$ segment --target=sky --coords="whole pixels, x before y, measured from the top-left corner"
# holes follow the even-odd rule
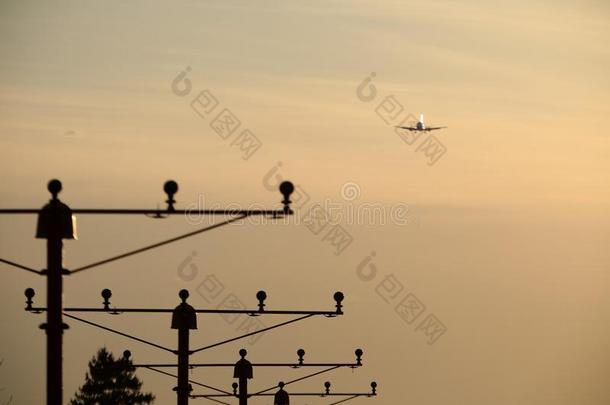
[[[65,306],[101,306],[100,290],[111,288],[115,306],[174,308],[181,288],[191,291],[190,303],[197,308],[217,307],[233,296],[253,308],[257,290],[267,290],[269,309],[333,309],[332,293],[345,293],[344,317],[310,319],[263,334],[259,340],[235,342],[191,356],[195,362],[234,362],[243,346],[251,361],[294,361],[298,347],[307,350],[306,361],[350,362],[357,347],[364,349],[364,368],[346,369],[288,386],[290,392],[321,390],[328,379],[337,391],[368,391],[371,380],[378,382],[379,397],[354,399],[360,403],[468,404],[608,404],[610,309],[610,140],[605,125],[610,112],[610,6],[604,1],[234,1],[1,1],[0,6],[0,208],[37,208],[48,202],[47,181],[56,177],[64,183],[60,199],[73,208],[164,208],[163,183],[170,178],[178,181],[177,207],[280,208],[279,182],[288,178],[296,184],[295,215],[288,221],[251,219],[65,278]],[[45,336],[38,328],[44,316],[25,313],[23,289],[35,287],[37,304],[45,303],[45,279],[1,264],[0,403],[39,404],[45,401]],[[78,215],[78,240],[65,241],[65,268],[74,268],[222,220],[176,216],[163,220],[142,217]],[[128,347],[137,362],[174,362],[173,355],[71,320],[64,336],[64,402],[82,385],[88,361],[102,345],[118,355]],[[36,216],[1,216],[0,221],[0,257],[39,269],[45,266],[45,241],[35,238]],[[94,314],[87,319],[172,347],[177,340],[167,315]],[[202,346],[239,335],[241,322],[202,314],[191,344]],[[139,369],[144,388],[155,393],[158,405],[175,401],[174,379]],[[251,386],[262,389],[304,374],[309,370],[256,370]],[[191,378],[227,390],[233,381],[231,370],[192,370]],[[393,127],[410,124],[424,112],[427,125],[448,127],[419,137]],[[224,287],[217,297],[206,296],[203,284],[213,278]],[[321,209],[330,219],[326,227],[306,221]],[[330,404],[329,399],[293,397],[293,404]],[[217,123],[228,114],[241,124],[228,128]],[[406,314],[399,309],[414,301],[418,310]],[[262,318],[267,326],[290,318]],[[253,399],[252,404],[269,404],[269,397]],[[344,243],[332,244],[339,230]]]

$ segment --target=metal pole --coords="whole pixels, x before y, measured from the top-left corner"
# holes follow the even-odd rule
[[[69,207],[60,201],[57,197],[62,188],[61,182],[57,180],[51,180],[47,187],[53,198],[40,210],[37,223],[36,238],[47,239],[47,267],[44,273],[47,278],[47,323],[40,326],[46,330],[47,338],[47,405],[62,405],[63,383],[62,379],[63,345],[63,330],[68,327],[63,322],[63,246],[62,239],[76,239],[75,223]]]
[[[196,313],[193,307],[189,305],[186,301],[189,296],[188,290],[183,289],[179,293],[182,303],[173,310],[171,329],[178,329],[178,349],[176,353],[178,357],[178,372],[177,385],[175,389],[177,393],[177,405],[188,405],[189,397],[192,388],[189,382],[188,374],[189,370],[189,357],[191,353],[189,347],[189,334],[190,329],[197,329]]]
[[[61,405],[63,388],[62,377],[62,363],[63,359],[62,352],[63,348],[62,293],[63,284],[62,275],[63,262],[62,257],[62,249],[63,245],[61,237],[57,237],[58,233],[47,240],[47,307],[48,307],[46,328],[47,340],[47,405]]]
[[[188,374],[189,368],[189,331],[188,327],[181,327],[178,331],[178,375],[177,398],[177,405],[188,405],[190,389]]]
[[[238,394],[239,400],[239,405],[247,405],[248,401],[248,393],[247,389],[248,379],[253,379],[253,369],[252,365],[249,361],[245,359],[247,352],[245,349],[241,349],[239,352],[241,359],[235,364],[234,371],[234,378],[238,378],[238,384],[239,390]]]
[[[238,381],[239,381],[239,405],[247,405],[248,401],[248,395],[247,384],[248,378],[244,377],[240,377]]]

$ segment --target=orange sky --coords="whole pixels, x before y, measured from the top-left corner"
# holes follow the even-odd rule
[[[334,291],[345,291],[345,318],[317,319],[269,333],[254,345],[239,342],[195,357],[196,361],[234,361],[241,346],[249,349],[251,360],[293,360],[296,349],[304,347],[313,361],[351,359],[356,346],[365,349],[365,367],[356,372],[340,371],[327,378],[338,388],[366,388],[372,379],[378,380],[380,398],[358,402],[437,404],[606,404],[610,398],[606,382],[609,329],[610,145],[606,127],[610,109],[608,4],[601,1],[458,1],[345,1],[275,2],[208,1],[58,2],[5,1],[0,4],[0,138],[2,178],[1,207],[40,207],[47,201],[46,182],[55,176],[65,184],[60,198],[73,207],[155,207],[163,202],[162,183],[171,177],[179,182],[178,206],[205,204],[278,207],[281,196],[273,190],[275,174],[293,180],[309,197],[291,224],[253,223],[232,226],[68,278],[65,282],[65,305],[100,305],[99,291],[107,286],[115,292],[117,306],[175,306],[179,288],[190,288],[193,306],[211,306],[196,291],[205,275],[214,274],[243,301],[255,305],[255,291],[266,289],[273,307],[328,308]],[[44,302],[44,280],[2,265],[0,402],[13,395],[15,403],[44,403],[44,334],[37,328],[43,318],[22,312],[24,288],[36,287],[38,303]],[[79,216],[79,240],[66,242],[66,267],[74,267],[196,228],[183,217],[157,221],[145,218]],[[83,381],[87,361],[101,344],[118,353],[129,347],[139,361],[172,361],[171,356],[73,322],[65,335],[65,402]],[[35,217],[1,217],[0,222],[0,257],[38,268],[44,267],[44,241],[34,240]],[[378,113],[390,96],[403,107],[396,119],[424,112],[427,124],[449,126],[434,135],[447,151],[433,165],[421,149],[423,137],[409,146]],[[315,203],[337,205],[352,242],[341,254],[302,223],[303,216]],[[167,318],[91,316],[97,321],[166,345],[176,344]],[[202,317],[195,341],[204,345],[238,333],[218,316]],[[154,391],[160,404],[174,402],[173,380],[139,370],[146,389]],[[412,325],[400,319],[393,309],[408,294],[416,295],[427,309]],[[242,122],[239,129],[225,140],[210,127],[215,116],[226,107]],[[448,330],[430,346],[416,326],[432,313]],[[349,211],[383,206],[387,221],[365,224],[349,220]],[[262,388],[299,374],[293,370],[258,371],[253,384]],[[205,89],[219,101],[215,111],[201,118],[190,104]],[[379,284],[390,274],[404,286],[393,302],[387,303],[379,296]],[[246,160],[235,139],[248,128],[263,145]],[[196,370],[192,377],[227,389],[232,381],[230,374]],[[377,277],[367,282],[358,277],[358,267],[373,250]],[[172,92],[172,81],[188,66],[191,89],[184,97]],[[362,102],[356,89],[374,71],[375,98]],[[180,276],[179,267],[192,255],[199,277],[189,281]],[[291,390],[321,389],[324,377],[296,386]],[[392,223],[389,212],[407,206],[407,215]],[[296,398],[294,404],[328,404],[326,400]]]

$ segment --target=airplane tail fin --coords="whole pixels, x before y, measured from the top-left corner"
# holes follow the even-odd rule
[[[424,123],[424,114],[422,113],[420,113],[420,120],[419,120],[423,125]]]

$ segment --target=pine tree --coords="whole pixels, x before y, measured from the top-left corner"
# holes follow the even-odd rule
[[[85,382],[79,389],[74,398],[70,401],[70,405],[146,405],[152,403],[156,397],[151,393],[143,393],[140,391],[142,383],[135,374],[130,359],[123,357],[117,359],[104,347],[99,350],[97,354],[88,364],[89,370],[86,374]]]

